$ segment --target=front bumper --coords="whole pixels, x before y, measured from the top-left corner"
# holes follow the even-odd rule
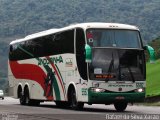
[[[138,102],[143,102],[145,98],[145,92],[139,92],[141,93],[137,92],[128,93],[126,92],[94,92],[89,89],[88,92],[88,102],[94,104],[109,104],[119,101],[123,101],[131,103]]]

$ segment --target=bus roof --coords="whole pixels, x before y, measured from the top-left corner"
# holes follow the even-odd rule
[[[38,38],[43,36],[52,34],[57,32],[61,32],[67,30],[77,28],[83,28],[85,30],[89,28],[97,28],[112,29],[121,29],[136,30],[140,30],[135,26],[125,24],[115,23],[105,23],[93,22],[91,23],[84,23],[72,24],[66,27],[55,29],[51,29],[40,32],[33,34],[27,36],[21,39],[15,40],[10,43],[11,44],[19,43],[19,42],[31,40],[35,38]]]

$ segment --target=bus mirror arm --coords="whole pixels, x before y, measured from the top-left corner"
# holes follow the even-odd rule
[[[147,46],[143,46],[143,49],[146,50],[147,50]]]

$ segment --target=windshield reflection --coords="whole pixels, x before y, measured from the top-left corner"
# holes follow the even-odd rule
[[[111,47],[128,48],[140,48],[140,40],[139,33],[138,31],[128,30],[122,30],[106,29],[88,29],[87,32],[87,40],[88,44],[92,46],[93,47]]]

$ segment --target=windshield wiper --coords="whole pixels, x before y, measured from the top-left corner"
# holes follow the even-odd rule
[[[128,65],[127,67],[128,69],[133,82],[135,82],[135,79],[133,74],[132,71]]]
[[[110,72],[111,74],[112,68],[114,68],[114,61],[113,52],[112,54],[112,58],[110,62],[107,74],[108,76],[111,75]],[[104,80],[107,82],[109,81],[109,77],[108,77]]]
[[[125,73],[122,73],[121,75],[121,68],[127,68],[131,78],[134,83],[135,81],[135,79],[133,74],[132,71],[129,66],[122,66],[124,67],[119,67],[119,78],[120,82],[123,78],[124,80],[124,77],[126,77]],[[119,64],[119,66],[120,66],[120,65]]]

